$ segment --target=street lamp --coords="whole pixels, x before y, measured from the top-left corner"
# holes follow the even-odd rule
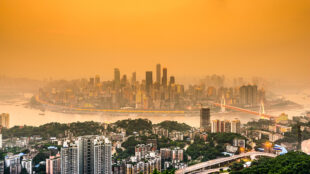
[[[272,147],[272,143],[268,142],[265,142],[264,145],[265,147],[268,151],[270,154],[270,148]]]

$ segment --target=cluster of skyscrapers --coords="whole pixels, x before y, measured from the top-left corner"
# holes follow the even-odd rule
[[[261,93],[262,91],[258,91],[257,86],[255,85],[249,85],[245,86],[245,85],[240,87],[240,103],[241,105],[250,106],[256,106],[259,102],[264,100],[264,98],[260,97],[263,95],[261,94],[260,95],[257,93]]]
[[[151,71],[145,71],[145,77],[142,81],[138,81],[136,72],[133,72],[130,79],[124,73],[123,76],[118,68],[114,68],[114,78],[110,81],[101,81],[99,74],[89,79],[76,80],[69,82],[60,81],[51,83],[45,87],[39,90],[39,98],[43,101],[53,104],[71,107],[81,108],[98,109],[122,109],[157,110],[198,110],[200,103],[219,102],[224,98],[228,105],[248,106],[255,107],[259,101],[264,100],[264,91],[255,85],[224,87],[224,77],[214,76],[207,78],[206,82],[202,82],[198,84],[189,85],[187,89],[181,84],[177,84],[174,76],[168,76],[168,72],[167,68],[162,68],[160,64],[157,64],[155,74]]]
[[[141,82],[137,81],[136,72],[132,73],[131,79],[128,79],[126,74],[122,75],[118,68],[114,68],[114,79],[111,81],[101,81],[99,75],[92,77],[88,80],[84,79],[72,82],[70,85],[65,86],[57,83],[52,83],[39,90],[39,95],[40,99],[49,103],[53,104],[78,107],[83,108],[119,109],[127,108],[128,109],[139,109],[168,110],[183,109],[191,102],[185,103],[184,85],[176,84],[175,77],[173,76],[168,77],[167,68],[161,68],[160,63],[156,67],[156,77],[154,81],[153,76],[153,71],[145,71],[145,78]]]
[[[78,139],[73,141],[68,140],[64,142],[62,149],[61,147],[60,155],[52,156],[46,160],[46,173],[51,174],[57,173],[66,174],[112,174],[112,153],[111,155],[112,146],[109,140],[103,136],[91,135],[87,136],[78,137]]]

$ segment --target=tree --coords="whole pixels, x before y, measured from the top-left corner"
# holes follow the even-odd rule
[[[244,163],[245,162],[241,160],[240,162],[236,162],[229,166],[229,169],[232,171],[239,171],[243,169],[244,167],[243,168]]]
[[[27,170],[24,168],[23,167],[20,174],[28,174]]]
[[[39,162],[44,161],[50,156],[48,154],[41,152],[40,152],[33,158],[33,162],[35,165],[41,163]]]

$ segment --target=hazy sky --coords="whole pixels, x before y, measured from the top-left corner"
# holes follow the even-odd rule
[[[0,0],[0,74],[36,78],[52,77],[57,78],[76,78],[99,74],[105,79],[111,79],[115,67],[120,68],[121,72],[129,74],[135,70],[141,78],[147,70],[155,70],[156,62],[168,67],[168,74],[181,78],[182,76],[195,77],[214,73],[235,76],[258,76],[276,78],[284,80],[310,83],[310,0],[160,0],[80,0],[53,0],[49,1],[35,0]]]

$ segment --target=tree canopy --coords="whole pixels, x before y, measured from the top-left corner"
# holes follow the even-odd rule
[[[124,120],[117,121],[115,124],[117,125],[117,126],[126,130],[127,134],[132,134],[133,132],[146,131],[151,131],[152,129],[152,122],[150,120],[144,119],[136,119],[134,120],[128,119]]]
[[[191,129],[192,128],[188,125],[184,123],[179,123],[176,121],[164,121],[158,124],[158,126],[159,126],[170,131],[186,131]]]
[[[253,174],[270,173],[292,174],[303,174],[310,173],[310,156],[302,152],[290,152],[286,154],[278,156],[275,158],[269,158],[263,157],[256,161],[253,161],[251,167],[242,169],[238,168],[231,168],[231,173],[234,174],[245,174],[249,173]]]

